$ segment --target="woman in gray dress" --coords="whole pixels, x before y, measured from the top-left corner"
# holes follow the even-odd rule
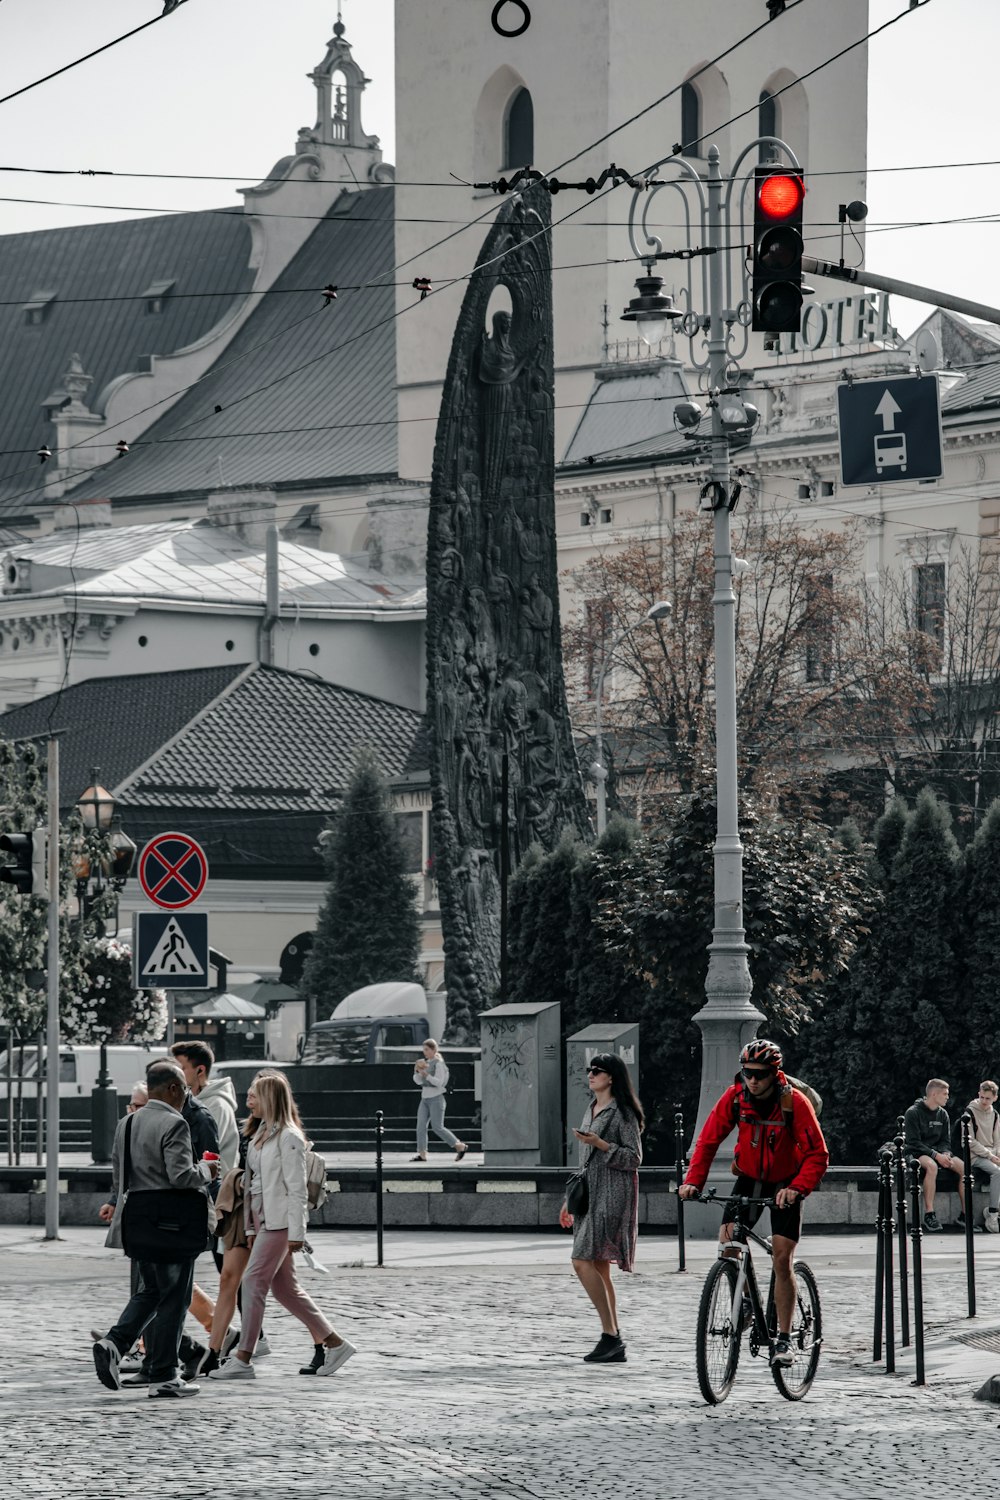
[[[561,1226],[574,1229],[572,1260],[575,1272],[600,1317],[602,1332],[598,1345],[583,1359],[592,1363],[624,1362],[627,1356],[618,1326],[616,1300],[610,1272],[613,1261],[625,1272],[633,1269],[637,1229],[638,1193],[638,1168],[642,1159],[641,1136],[645,1118],[625,1064],[616,1054],[604,1053],[593,1056],[586,1072],[592,1097],[579,1129],[573,1132],[582,1145],[581,1166],[586,1174],[589,1193],[588,1209],[576,1222],[563,1201],[559,1218]]]

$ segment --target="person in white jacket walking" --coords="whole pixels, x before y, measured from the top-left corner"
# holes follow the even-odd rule
[[[970,1151],[973,1169],[989,1175],[989,1206],[984,1210],[983,1227],[988,1233],[1000,1232],[1000,1117],[994,1107],[998,1096],[998,1084],[992,1080],[985,1080],[980,1084],[977,1098],[968,1103],[966,1111],[973,1122],[973,1130],[970,1141]]]
[[[278,1072],[259,1076],[253,1085],[255,1111],[262,1123],[248,1146],[244,1183],[244,1212],[250,1255],[243,1281],[243,1314],[237,1353],[210,1373],[212,1379],[253,1379],[256,1372],[250,1360],[260,1332],[267,1294],[272,1290],[278,1302],[308,1328],[316,1349],[315,1374],[327,1377],[335,1372],[356,1352],[355,1346],[339,1335],[297,1281],[292,1255],[303,1248],[306,1236],[308,1209],[306,1152],[309,1146],[300,1127],[288,1079]]]
[[[427,1161],[428,1145],[428,1127],[432,1128],[437,1136],[456,1151],[455,1161],[461,1161],[469,1148],[444,1125],[446,1101],[445,1093],[450,1073],[434,1039],[429,1038],[423,1042],[423,1058],[417,1061],[414,1067],[413,1082],[422,1090],[417,1116],[417,1155],[411,1160],[421,1162]]]

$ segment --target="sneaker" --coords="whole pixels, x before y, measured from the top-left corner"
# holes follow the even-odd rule
[[[626,1356],[625,1347],[619,1334],[611,1335],[603,1332],[601,1337],[594,1349],[588,1355],[584,1356],[584,1362],[593,1363],[626,1362]]]
[[[926,1232],[939,1232],[942,1227],[935,1213],[932,1211],[924,1214],[923,1221],[923,1227]]]
[[[259,1337],[254,1352],[254,1358],[258,1358],[267,1356],[271,1354],[271,1347],[266,1336],[262,1333]]]
[[[983,1226],[985,1232],[993,1234],[1000,1232],[1000,1212],[988,1208],[984,1211]]]
[[[145,1387],[151,1385],[151,1380],[149,1374],[140,1370],[134,1373],[124,1376],[121,1381],[121,1388],[130,1388]]]
[[[120,1369],[122,1374],[138,1372],[142,1370],[145,1359],[145,1355],[138,1353],[130,1353],[120,1358]]]
[[[964,1228],[966,1223],[966,1217],[964,1211],[961,1211],[956,1218],[955,1222],[958,1227]]]
[[[226,1359],[238,1342],[240,1334],[239,1330],[230,1328],[227,1332],[224,1338],[221,1351],[221,1358]]]
[[[299,1373],[303,1375],[316,1375],[325,1362],[325,1355],[326,1347],[323,1343],[319,1343],[314,1346],[314,1353],[310,1364],[299,1369]]]
[[[151,1384],[148,1393],[149,1398],[178,1398],[191,1396],[199,1392],[200,1388],[195,1382],[186,1382],[178,1378],[168,1381]]]
[[[90,1336],[92,1343],[99,1343],[104,1337],[103,1333],[96,1329],[90,1329]]]
[[[200,1367],[208,1352],[207,1347],[184,1335],[181,1341],[179,1355],[181,1366],[180,1377],[186,1381],[193,1380],[199,1372]]]
[[[345,1339],[339,1345],[331,1347],[323,1344],[323,1360],[316,1372],[318,1376],[329,1376],[336,1372],[351,1357],[357,1352],[356,1347]]]
[[[205,1349],[191,1377],[195,1379],[209,1376],[212,1372],[218,1369],[221,1363],[221,1358],[219,1353],[209,1347]]]
[[[781,1366],[785,1367],[793,1365],[794,1357],[789,1334],[779,1333],[776,1340],[773,1353],[770,1362],[771,1366]]]
[[[217,1380],[252,1380],[256,1378],[256,1372],[252,1365],[239,1360],[234,1356],[221,1363],[211,1374],[210,1378]]]
[[[108,1338],[102,1338],[93,1345],[93,1356],[97,1377],[106,1388],[117,1391],[121,1385],[120,1365],[121,1357],[117,1346]]]

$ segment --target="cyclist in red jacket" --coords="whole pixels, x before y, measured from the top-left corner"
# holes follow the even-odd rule
[[[719,1145],[739,1126],[732,1170],[736,1177],[733,1196],[772,1198],[771,1221],[778,1337],[773,1359],[776,1364],[789,1365],[793,1360],[789,1337],[796,1301],[793,1255],[800,1235],[802,1199],[819,1185],[829,1163],[828,1150],[812,1104],[801,1091],[791,1086],[782,1071],[782,1053],[776,1043],[758,1038],[745,1045],[740,1055],[741,1074],[715,1105],[697,1140],[686,1177],[678,1192],[684,1200],[695,1196],[703,1189]],[[726,1211],[720,1231],[720,1244],[729,1243],[737,1210],[732,1205]],[[763,1209],[748,1214],[749,1223],[755,1224]]]

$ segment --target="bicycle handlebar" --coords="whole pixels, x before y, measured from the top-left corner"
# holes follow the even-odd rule
[[[772,1198],[733,1195],[722,1198],[718,1195],[717,1190],[713,1188],[706,1193],[703,1192],[688,1200],[707,1204],[712,1203],[720,1204],[725,1207],[731,1204],[741,1207],[755,1206],[760,1207],[771,1207],[776,1205],[776,1199]]]

